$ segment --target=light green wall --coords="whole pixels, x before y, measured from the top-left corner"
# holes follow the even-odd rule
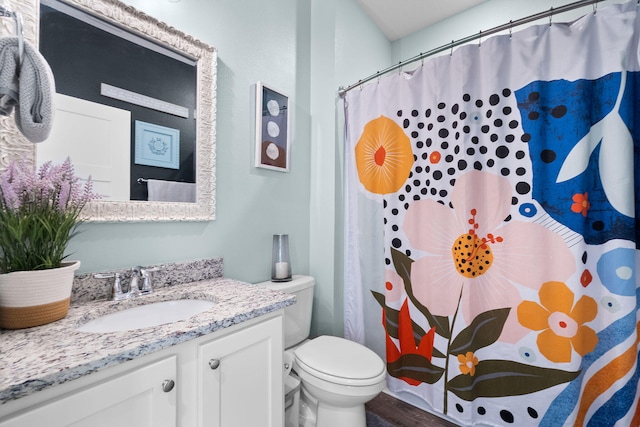
[[[69,249],[82,263],[81,272],[92,272],[118,268],[220,256],[224,257],[225,276],[249,282],[267,281],[270,276],[271,236],[276,233],[289,233],[294,274],[312,274],[317,279],[312,330],[314,334],[342,334],[342,172],[342,106],[337,94],[338,85],[347,85],[373,70],[386,67],[390,62],[391,46],[353,0],[275,0],[267,2],[255,0],[185,0],[175,3],[164,0],[124,0],[130,5],[218,48],[216,184],[216,220],[208,222],[130,223],[89,223],[82,226],[82,233],[72,239]],[[291,104],[292,168],[289,174],[253,168],[254,130],[250,87],[261,80],[290,96]]]
[[[486,30],[532,15],[572,3],[574,0],[488,0],[470,9],[396,41],[392,45],[392,63],[396,63],[445,45],[453,40],[459,40]],[[560,14],[552,17],[552,22],[566,22],[571,21],[587,13],[593,12],[592,5]],[[613,3],[621,3],[627,0],[613,0],[597,6],[600,8]],[[541,20],[525,25],[532,25],[549,22],[549,17]],[[512,30],[517,31],[525,27],[517,27]]]
[[[344,244],[342,219],[343,213],[342,173],[344,144],[342,103],[337,94],[337,88],[351,83],[374,68],[385,68],[390,61],[390,43],[363,12],[354,0],[312,0],[311,5],[311,151],[311,193],[310,274],[316,278],[317,284],[315,295],[312,334],[343,335],[343,248]]]
[[[220,1],[190,0],[175,3],[164,0],[127,0],[126,3],[218,48],[216,184],[216,220],[209,222],[132,223],[128,224],[85,224],[83,233],[73,239],[71,247],[83,263],[82,270],[89,271],[218,256],[224,257],[225,275],[253,283],[270,278],[271,236],[276,233],[290,234],[291,256],[294,273],[309,273],[309,189],[310,185],[309,106],[308,76],[309,72],[308,31],[299,27],[299,12],[304,10],[303,2],[292,0],[279,0],[275,5],[270,2],[225,0]],[[290,96],[292,142],[291,173],[282,173],[253,167],[254,120],[251,102],[252,86],[260,80]]]

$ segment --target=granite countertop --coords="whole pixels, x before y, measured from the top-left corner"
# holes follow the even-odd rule
[[[43,326],[13,331],[0,330],[0,404],[26,396],[37,391],[73,380],[85,375],[152,353],[277,310],[295,303],[295,296],[274,291],[223,277],[164,287],[156,290],[151,294],[121,301],[88,301],[72,302],[68,315],[62,320]],[[77,327],[96,317],[112,312],[143,304],[184,298],[212,300],[216,303],[214,307],[189,319],[159,326],[129,331],[106,333],[88,333],[76,331]]]

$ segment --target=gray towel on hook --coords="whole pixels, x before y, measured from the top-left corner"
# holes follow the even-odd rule
[[[0,115],[9,116],[15,109],[15,121],[18,128],[29,141],[36,143],[46,140],[51,130],[54,109],[53,102],[53,97],[55,93],[55,81],[49,65],[42,55],[28,42],[24,40],[24,48],[22,64],[19,64],[18,51],[18,37],[2,37],[0,41]]]

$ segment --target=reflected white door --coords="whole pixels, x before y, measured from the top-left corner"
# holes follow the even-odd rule
[[[38,166],[49,160],[56,164],[63,162],[66,158],[70,157],[77,175],[84,178],[91,176],[94,183],[94,191],[103,195],[103,200],[115,200],[122,201],[130,199],[129,175],[130,159],[131,115],[128,111],[56,93],[54,122],[49,138],[37,145],[37,160]]]

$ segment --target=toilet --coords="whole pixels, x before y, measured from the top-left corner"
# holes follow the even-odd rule
[[[272,290],[295,294],[297,299],[296,304],[286,307],[284,314],[285,361],[292,361],[292,365],[285,364],[285,369],[292,369],[292,374],[285,376],[285,392],[289,392],[285,400],[288,407],[285,414],[286,427],[366,427],[366,418],[364,404],[379,394],[385,388],[386,370],[383,360],[371,350],[359,344],[340,337],[323,336],[308,340],[309,336],[313,299],[314,278],[295,274],[290,282],[265,282],[258,284]],[[302,387],[299,400],[290,396],[295,391],[296,375]]]

